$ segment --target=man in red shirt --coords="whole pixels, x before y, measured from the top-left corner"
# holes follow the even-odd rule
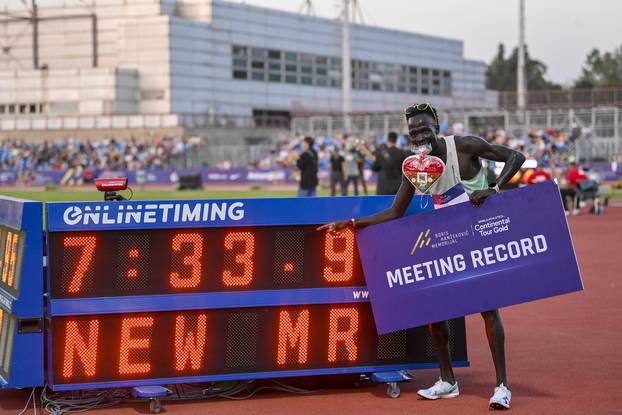
[[[567,179],[573,188],[577,188],[577,184],[580,182],[588,179],[587,175],[580,169],[578,167],[576,162],[573,162],[567,174]]]
[[[529,177],[527,183],[529,185],[531,185],[535,183],[541,183],[552,179],[552,178],[551,174],[544,170],[543,164],[539,163],[535,170]]]

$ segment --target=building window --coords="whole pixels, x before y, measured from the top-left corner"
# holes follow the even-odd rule
[[[279,73],[269,73],[268,80],[268,81],[273,82],[281,82],[282,78],[281,74]]]
[[[248,48],[246,47],[234,45],[232,50],[233,60],[233,66],[232,70],[234,79],[248,79],[248,64],[249,66]]]
[[[248,53],[248,49],[247,47],[234,45],[233,48],[233,56],[236,57],[242,57],[246,58]]]
[[[451,72],[449,71],[444,71],[443,74],[442,85],[441,94],[444,95],[451,95],[452,91],[452,85]]]
[[[252,69],[262,69],[262,71],[265,67],[265,62],[261,61],[257,61],[253,60],[251,65]]]
[[[233,73],[233,78],[236,79],[248,79],[248,72],[246,71],[238,70],[234,70]]]
[[[254,47],[234,45],[232,49],[232,74],[234,79],[243,79],[266,82],[281,82],[292,84],[339,88],[341,87],[341,58]],[[357,90],[378,91],[430,95],[451,95],[452,87],[451,71],[444,70],[353,59],[351,64],[352,72],[352,88]],[[5,112],[11,109],[5,108]]]
[[[254,59],[265,59],[266,51],[264,48],[252,48],[251,51],[251,57]]]

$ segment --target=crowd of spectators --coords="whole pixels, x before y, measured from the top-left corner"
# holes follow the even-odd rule
[[[196,144],[185,142],[178,137],[172,136],[152,138],[148,140],[134,138],[124,139],[114,138],[80,141],[70,138],[65,139],[55,142],[28,142],[23,140],[9,139],[0,142],[0,169],[5,170],[12,170],[20,172],[39,171],[62,171],[72,168],[81,168],[87,170],[152,170],[173,167],[179,167],[187,152]]]
[[[504,145],[521,152],[527,157],[539,160],[551,153],[561,156],[565,155],[572,156],[568,150],[569,144],[581,136],[590,135],[589,129],[576,129],[569,132],[553,129],[538,131],[532,131],[524,135],[514,135],[503,130],[490,128],[478,130],[477,135],[494,144]],[[386,136],[380,135],[372,135],[365,137],[351,136],[340,134],[333,137],[325,136],[315,136],[315,148],[318,153],[320,168],[329,168],[331,155],[335,150],[344,154],[353,146],[364,147],[371,152],[375,151],[378,147],[384,144]],[[252,163],[251,167],[267,168],[291,166],[291,160],[296,158],[300,151],[303,136],[297,136],[290,139],[282,139],[269,146],[264,158]],[[459,122],[450,127],[445,126],[440,135],[464,135],[464,127]],[[405,135],[398,136],[397,148],[408,148],[408,141]]]
[[[476,134],[490,143],[507,146],[522,153],[528,159],[521,174],[512,184],[513,186],[528,185],[555,178],[561,188],[567,213],[578,213],[579,205],[584,206],[582,196],[596,194],[601,181],[600,173],[592,169],[586,164],[579,164],[575,158],[574,142],[580,138],[589,139],[591,132],[588,128],[578,128],[568,131],[561,129],[536,130],[523,134],[513,134],[502,129],[479,129]],[[373,154],[380,148],[386,145],[386,137],[377,135],[363,137],[343,135],[332,136],[316,136],[314,148],[317,152],[320,170],[329,171],[330,175],[324,178],[323,185],[330,185],[331,194],[336,194],[334,178],[340,174],[333,174],[339,164],[334,161],[344,159],[346,167],[343,172],[345,186],[339,194],[358,194],[358,183],[365,185],[364,169],[368,171],[373,167]],[[276,167],[293,167],[292,160],[296,160],[301,151],[302,135],[291,139],[278,141],[269,148],[265,158],[253,163],[251,167],[269,168]],[[463,124],[457,123],[450,126],[442,126],[441,135],[465,135]],[[397,147],[408,151],[409,147],[406,135],[400,135],[397,141]],[[502,168],[493,163],[487,166],[491,175],[499,172]],[[612,169],[617,170],[617,158],[612,163]],[[351,183],[353,188],[349,189]]]
[[[24,183],[34,171],[64,171],[71,168],[80,168],[86,172],[102,170],[153,170],[184,167],[189,153],[194,153],[201,140],[186,140],[173,136],[145,138],[109,138],[89,140],[78,140],[69,138],[54,142],[42,142],[8,139],[0,142],[0,171],[16,170]],[[576,195],[581,183],[587,180],[599,183],[598,173],[576,162],[573,143],[580,138],[589,138],[591,130],[578,128],[568,131],[557,129],[531,131],[525,134],[513,134],[502,129],[487,128],[478,130],[476,135],[492,143],[507,146],[523,153],[531,163],[532,173],[522,178],[520,183],[525,185],[556,178],[567,199],[567,207]],[[313,149],[316,156],[321,185],[330,185],[333,194],[347,194],[351,192],[358,195],[360,185],[367,195],[366,181],[373,166],[376,152],[387,147],[386,137],[381,135],[360,136],[341,134],[333,136],[313,136]],[[296,168],[296,162],[306,150],[304,136],[282,138],[267,147],[264,157],[250,164],[250,168]],[[460,123],[441,126],[441,135],[465,135],[464,126]],[[408,150],[409,146],[407,136],[399,133],[394,148]],[[232,161],[222,160],[214,166],[226,170],[236,166]],[[613,170],[617,170],[620,156],[611,161]],[[495,166],[488,166],[490,170],[494,174]]]

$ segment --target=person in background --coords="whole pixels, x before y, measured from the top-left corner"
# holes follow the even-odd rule
[[[368,195],[368,191],[367,184],[365,176],[365,158],[359,150],[358,153],[358,165],[359,177],[363,192],[364,195]],[[356,144],[357,148],[366,145],[362,141]]]
[[[588,179],[587,175],[583,171],[576,162],[572,162],[568,171],[566,177],[571,186],[576,189],[579,182],[583,181]]]
[[[574,199],[576,195],[576,191],[571,185],[567,178],[567,175],[563,172],[559,170],[552,156],[549,153],[549,164],[551,168],[552,175],[559,187],[562,200],[566,216],[570,215],[571,212],[578,215],[578,209],[573,209]]]
[[[354,195],[359,195],[359,191],[358,187],[360,176],[360,172],[359,165],[361,158],[359,151],[357,150],[353,140],[350,140],[346,145],[346,151],[344,156],[345,162],[346,183],[345,186],[347,196],[350,183],[352,183]]]
[[[365,156],[373,161],[372,170],[378,173],[376,195],[396,195],[402,180],[402,164],[407,155],[405,151],[397,147],[398,134],[395,132],[390,132],[385,143],[378,147],[373,154],[364,146],[358,147]]]
[[[346,196],[345,167],[345,160],[341,153],[339,148],[336,145],[331,153],[329,161],[330,163],[330,186],[331,196],[335,196],[337,184],[339,185],[340,193],[342,196]]]
[[[314,140],[312,137],[308,136],[303,139],[304,150],[296,162],[296,166],[301,172],[299,185],[298,196],[303,197],[316,196],[316,190],[318,183],[318,156],[316,152],[313,148]]]
[[[527,181],[528,185],[545,182],[545,181],[552,180],[551,174],[544,170],[544,163],[547,157],[543,157],[543,158],[538,164],[535,171],[530,175]]]

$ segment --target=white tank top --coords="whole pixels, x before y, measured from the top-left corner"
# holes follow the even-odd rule
[[[446,156],[445,169],[443,173],[436,183],[430,188],[429,193],[434,195],[440,195],[445,193],[459,183],[460,183],[460,174],[456,148],[455,146],[454,135],[450,136],[444,137],[446,145]]]
[[[454,135],[445,137],[446,149],[446,157],[445,170],[439,179],[430,189],[430,194],[435,195],[442,195],[455,186],[460,183],[468,195],[477,190],[484,190],[488,188],[487,178],[483,168],[480,168],[479,172],[470,180],[462,180],[461,178]]]

